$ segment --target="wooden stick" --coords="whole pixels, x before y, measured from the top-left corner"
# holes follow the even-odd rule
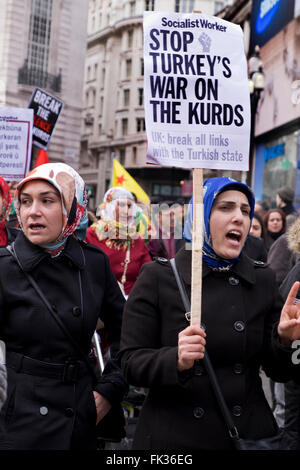
[[[193,219],[192,254],[191,290],[191,325],[201,325],[201,314],[202,292],[202,255],[203,233],[203,169],[198,168],[193,170]]]
[[[191,325],[201,325],[202,288],[202,255],[203,233],[203,169],[198,169],[193,169],[193,225],[192,248],[191,295]],[[193,13],[202,13],[202,11],[193,11]]]

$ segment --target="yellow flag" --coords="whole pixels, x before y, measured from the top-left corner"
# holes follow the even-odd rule
[[[135,180],[116,159],[113,159],[113,172],[112,185],[113,187],[118,186],[122,187],[126,189],[135,194],[138,200],[147,204],[150,200],[148,196],[138,183]]]

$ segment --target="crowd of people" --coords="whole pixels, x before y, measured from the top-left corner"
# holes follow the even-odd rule
[[[242,438],[257,440],[279,435],[279,427],[283,430],[282,449],[300,448],[299,421],[300,397],[297,361],[293,360],[293,342],[300,339],[299,265],[300,249],[300,219],[293,205],[294,194],[289,187],[278,188],[275,207],[267,207],[265,202],[255,202],[253,193],[247,185],[227,177],[207,179],[203,185],[202,317],[200,326],[194,324],[182,298],[169,260],[174,260],[187,298],[191,296],[193,200],[184,208],[182,201],[166,201],[154,212],[145,213],[133,193],[121,187],[109,188],[96,212],[89,211],[84,181],[74,169],[64,163],[48,163],[35,168],[22,181],[8,183],[0,177],[0,333],[0,339],[6,347],[6,360],[0,366],[0,449],[47,450],[96,450],[100,441],[121,441],[127,433],[122,404],[132,388],[145,391],[145,399],[141,407],[131,448],[136,450],[149,449],[183,450],[216,449],[235,449],[234,439],[229,435],[212,389],[204,357],[208,353],[238,434]],[[93,340],[95,333],[101,340],[105,368],[99,368]],[[270,380],[273,403],[269,403],[263,391],[261,376],[262,369]]]

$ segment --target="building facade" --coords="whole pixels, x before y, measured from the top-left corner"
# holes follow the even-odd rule
[[[260,57],[262,61],[265,78],[265,84],[263,93],[260,99],[256,116],[255,130],[256,152],[254,174],[254,186],[255,194],[258,199],[264,199],[271,206],[275,206],[276,192],[279,187],[287,185],[295,190],[296,199],[295,206],[300,209],[300,60],[300,4],[298,0],[280,1],[269,3],[259,0],[253,0],[250,49],[257,43],[260,47]]]
[[[109,186],[111,177],[112,159],[116,157],[150,196],[157,199],[175,199],[182,196],[182,183],[190,178],[190,171],[176,168],[149,167],[146,162],[147,139],[145,129],[144,102],[143,29],[143,14],[144,10],[185,12],[200,11],[213,15],[226,6],[227,1],[195,0],[90,0],[88,20],[88,42],[85,69],[84,104],[81,133],[81,161],[80,172],[90,188],[90,207],[95,208],[101,201],[106,190]],[[191,185],[186,184],[187,196],[190,196]]]
[[[0,0],[0,107],[19,107],[27,108],[33,91],[37,87],[42,88],[63,101],[64,106],[57,123],[48,148],[50,161],[60,161],[65,162],[77,169],[79,165],[80,145],[80,130],[82,110],[82,97],[84,66],[86,50],[86,37],[88,6],[88,0]],[[39,149],[33,145],[33,152],[32,165]]]

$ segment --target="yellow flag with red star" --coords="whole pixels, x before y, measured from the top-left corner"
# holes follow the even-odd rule
[[[122,187],[126,189],[135,194],[138,200],[147,204],[148,204],[150,200],[148,196],[138,183],[135,180],[125,169],[117,159],[113,159],[113,170],[112,185],[113,187],[118,186]]]

